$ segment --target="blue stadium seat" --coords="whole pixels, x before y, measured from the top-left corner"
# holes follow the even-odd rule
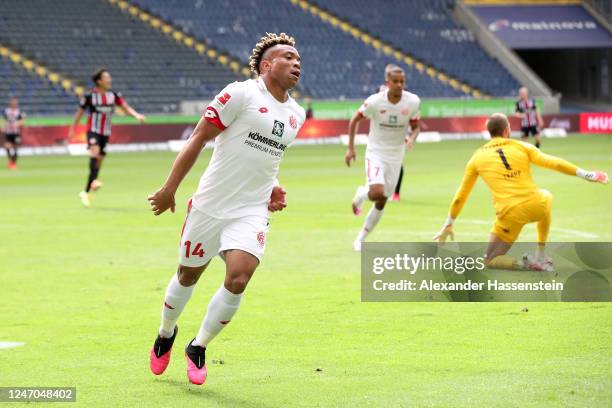
[[[28,115],[53,114],[63,114],[74,113],[78,101],[76,97],[68,93],[62,88],[55,85],[16,65],[7,59],[0,57],[0,107],[3,108],[10,97],[19,97],[21,109]]]
[[[390,44],[457,78],[494,96],[513,96],[520,85],[500,63],[486,54],[476,42],[471,32],[455,23],[452,17],[452,10],[456,0],[416,0],[406,1],[378,0],[375,5],[369,0],[335,0],[331,1],[313,0],[315,4],[344,19]]]
[[[4,43],[22,54],[34,59],[88,87],[92,85],[89,79],[95,69],[103,66],[109,69],[113,77],[115,89],[124,93],[129,103],[139,110],[149,113],[177,111],[182,100],[208,99],[229,82],[242,78],[222,65],[201,56],[109,4],[99,0],[65,0],[52,2],[45,0],[2,0],[2,12],[0,16],[0,43]],[[76,99],[73,99],[71,112],[76,108]],[[61,111],[51,105],[47,109],[51,111]]]
[[[374,92],[384,80],[383,73],[385,65],[397,61],[364,44],[341,30],[324,23],[287,0],[280,0],[263,3],[250,0],[135,0],[136,4],[177,25],[194,36],[212,43],[246,63],[257,40],[267,32],[285,32],[295,37],[302,58],[304,73],[301,82],[303,89],[314,97],[326,99],[349,98],[362,98]],[[407,71],[407,88],[420,95],[430,97],[456,97],[464,94],[404,64],[399,64]]]

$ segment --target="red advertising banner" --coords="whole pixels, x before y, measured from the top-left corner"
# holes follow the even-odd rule
[[[477,133],[486,130],[486,126],[487,116],[476,116],[472,117],[422,118],[422,129],[426,131],[434,131],[442,133]],[[306,121],[299,133],[298,138],[312,138],[336,136],[348,133],[348,120],[315,120],[311,119]],[[558,128],[562,128],[569,132],[579,132],[579,118],[577,114],[560,114],[558,115],[545,115],[543,118],[545,127]],[[515,117],[510,117],[511,128],[517,131],[521,129],[520,119]],[[369,128],[369,121],[362,121],[359,126],[358,133],[367,133]]]
[[[113,125],[110,143],[124,144],[125,143],[141,143],[164,142],[169,140],[184,139],[188,138],[195,126],[180,124],[159,124],[151,125],[144,124],[140,125]],[[60,145],[70,143],[86,143],[86,125],[81,125],[76,129],[74,138],[68,141],[69,126],[36,126],[23,128],[22,141],[23,146],[45,146]]]
[[[110,142],[116,144],[164,142],[170,140],[187,139],[196,125],[177,124],[167,124],[117,125],[113,126]],[[563,128],[568,132],[603,132],[612,133],[612,114],[587,114],[575,115],[548,115],[544,117],[545,127]],[[22,141],[24,146],[51,146],[64,145],[68,143],[86,143],[85,125],[77,128],[73,140],[68,140],[69,126],[35,126],[23,128]],[[473,117],[423,118],[422,125],[423,130],[443,133],[477,133],[486,130],[486,116]],[[301,129],[298,135],[298,139],[311,139],[333,137],[348,133],[348,120],[324,120],[308,119]],[[369,121],[360,121],[357,133],[367,133],[369,128]],[[520,122],[518,118],[510,117],[512,130],[520,130]]]
[[[599,113],[580,113],[580,133],[612,133],[612,112],[603,112]]]

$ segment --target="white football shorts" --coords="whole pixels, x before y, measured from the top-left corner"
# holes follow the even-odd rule
[[[231,249],[239,249],[256,256],[261,263],[265,248],[265,242],[269,227],[269,217],[260,215],[249,215],[233,219],[218,219],[208,215],[192,206],[190,200],[188,210],[181,236],[179,251],[179,263],[184,266],[195,267],[205,265],[216,255]]]
[[[402,162],[396,162],[386,161],[374,154],[366,154],[365,161],[366,179],[366,183],[368,186],[378,184],[384,185],[384,193],[386,197],[390,197],[393,193],[397,184],[402,165]]]

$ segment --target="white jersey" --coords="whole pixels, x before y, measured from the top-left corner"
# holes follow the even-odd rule
[[[305,119],[305,111],[291,97],[284,103],[279,102],[268,91],[262,79],[231,83],[222,90],[207,107],[204,115],[207,120],[223,130],[216,138],[214,150],[209,164],[200,181],[198,189],[193,198],[194,207],[210,216],[221,219],[237,218],[249,215],[267,215],[267,205],[278,174],[280,161],[286,148],[295,138]]]
[[[387,96],[388,90],[384,90],[367,98],[357,112],[370,120],[370,127],[366,154],[370,153],[392,162],[402,162],[405,151],[405,139],[410,122],[419,119],[420,113],[420,98],[416,95],[404,90],[400,102],[393,104],[389,101]]]

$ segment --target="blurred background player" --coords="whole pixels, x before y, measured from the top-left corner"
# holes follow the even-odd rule
[[[523,141],[527,141],[530,134],[534,136],[535,141],[535,145],[539,148],[541,144],[540,131],[544,126],[543,120],[537,108],[535,99],[530,99],[528,89],[522,86],[519,90],[519,99],[516,103],[515,110],[516,114],[521,120],[521,129],[522,135],[521,137]]]
[[[418,96],[404,90],[405,80],[405,74],[402,68],[394,65],[385,69],[386,75],[385,79],[387,89],[368,97],[349,122],[349,139],[348,148],[344,159],[348,167],[356,158],[354,146],[354,139],[358,123],[365,118],[370,119],[370,129],[365,157],[366,177],[366,186],[359,186],[353,199],[352,206],[354,215],[359,215],[367,198],[375,203],[367,215],[363,226],[353,244],[354,251],[361,251],[361,244],[377,224],[382,216],[387,199],[393,194],[397,185],[406,148],[410,148],[417,137],[419,132],[419,116],[420,100]],[[408,137],[407,130],[410,125],[411,133]]]
[[[122,108],[124,112],[133,117],[141,123],[145,122],[145,117],[134,110],[125,100],[121,94],[112,90],[112,77],[106,69],[102,68],[96,71],[91,78],[95,86],[90,92],[82,97],[72,125],[69,131],[69,140],[73,140],[75,128],[79,123],[85,111],[88,110],[87,131],[87,144],[90,155],[89,166],[89,173],[85,189],[79,195],[84,206],[90,207],[90,190],[96,191],[102,184],[97,179],[106,153],[105,149],[111,133],[111,120],[116,106]]]
[[[507,117],[499,112],[488,118],[487,127],[492,139],[473,154],[466,167],[462,182],[453,199],[447,221],[434,239],[442,243],[448,238],[453,238],[453,224],[467,200],[478,176],[482,177],[492,194],[496,213],[496,220],[490,235],[486,258],[487,265],[493,268],[514,269],[519,266],[514,258],[505,255],[519,235],[524,225],[537,221],[538,249],[535,257],[529,259],[528,265],[521,265],[536,270],[552,270],[552,263],[544,254],[544,248],[550,230],[552,197],[551,193],[545,190],[538,189],[531,175],[530,163],[569,175],[577,176],[591,182],[608,183],[608,175],[604,172],[583,170],[563,159],[545,154],[530,144],[520,141],[509,139],[511,130]]]
[[[5,140],[4,146],[7,152],[8,160],[7,168],[12,169],[16,169],[16,165],[18,156],[18,147],[20,143],[21,128],[24,124],[25,118],[25,114],[19,109],[19,102],[17,98],[10,98],[8,107],[2,112],[2,122],[0,128],[4,134]]]
[[[400,196],[401,184],[403,179],[404,167],[402,162],[400,170],[398,181],[396,186],[394,192],[389,200],[395,202],[400,201]],[[386,80],[388,73],[397,65],[393,64],[387,64],[385,68],[385,84],[380,85],[378,92],[382,92],[387,89]]]
[[[172,346],[177,334],[177,321],[190,297],[199,278],[214,256],[219,254],[226,263],[225,280],[210,301],[201,328],[185,349],[189,382],[203,385],[207,376],[204,351],[209,344],[231,320],[238,309],[247,285],[263,257],[266,237],[269,227],[269,211],[282,210],[286,205],[285,192],[278,184],[277,176],[281,159],[286,148],[296,137],[305,120],[305,111],[288,93],[296,86],[301,74],[301,63],[293,38],[282,33],[263,36],[253,50],[250,60],[251,71],[259,77],[227,85],[210,103],[184,148],[178,155],[162,188],[148,198],[156,216],[170,208],[173,212],[175,207],[174,195],[181,182],[196,161],[205,143],[217,138],[211,160],[190,203],[181,238],[179,266],[167,288],[162,309],[162,321],[150,357],[150,370],[157,375],[162,374],[168,365]]]

